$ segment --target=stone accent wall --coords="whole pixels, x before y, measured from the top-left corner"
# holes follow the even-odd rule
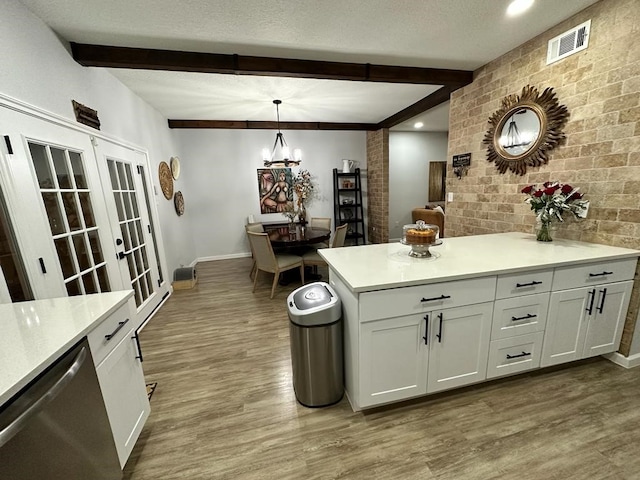
[[[448,164],[447,192],[453,192],[454,200],[447,205],[447,236],[459,236],[512,231],[533,232],[536,218],[520,192],[524,186],[555,180],[578,187],[591,203],[588,218],[579,222],[570,219],[556,228],[555,237],[640,249],[640,43],[637,39],[640,32],[640,2],[636,0],[603,0],[476,71],[473,83],[452,94],[450,114],[449,155],[472,152],[472,161],[468,176],[457,179]],[[486,148],[481,144],[488,126],[488,118],[500,107],[502,98],[510,94],[519,94],[526,84],[536,86],[541,93],[546,87],[553,87],[560,103],[567,106],[570,116],[565,128],[566,140],[549,155],[549,164],[536,168],[528,167],[526,175],[499,174],[493,163],[486,162]],[[592,21],[588,49],[546,66],[547,41],[588,19]],[[620,352],[628,354],[640,302],[639,272],[636,272],[636,281]]]
[[[368,220],[368,243],[388,243],[389,233],[388,219],[389,215],[389,191],[388,187],[389,171],[389,129],[383,129],[373,132],[367,132],[367,178]]]

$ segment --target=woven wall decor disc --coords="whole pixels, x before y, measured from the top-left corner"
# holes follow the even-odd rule
[[[173,196],[173,180],[172,173],[170,167],[167,163],[163,161],[159,165],[159,176],[160,186],[164,196],[167,200],[171,200]]]
[[[177,191],[174,196],[174,205],[177,215],[180,216],[184,214],[184,200],[183,195],[181,191]]]
[[[178,179],[180,175],[180,161],[178,157],[171,157],[170,162],[170,166],[172,174],[174,180],[178,180]]]

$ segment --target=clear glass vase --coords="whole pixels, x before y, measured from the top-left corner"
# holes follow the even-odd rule
[[[550,222],[538,221],[536,225],[536,240],[543,242],[549,242],[553,241],[552,235],[553,235],[554,228]]]
[[[306,216],[306,211],[304,205],[301,205],[298,214],[298,218],[300,226],[304,227],[307,223]]]

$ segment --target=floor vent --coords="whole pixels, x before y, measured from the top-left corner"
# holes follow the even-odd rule
[[[588,47],[589,36],[591,20],[590,20],[573,28],[550,40],[548,44],[547,65],[555,62],[580,51]]]

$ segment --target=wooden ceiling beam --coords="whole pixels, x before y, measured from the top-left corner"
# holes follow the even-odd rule
[[[376,129],[389,128],[395,126],[445,102],[449,101],[451,93],[454,89],[448,86],[444,86],[431,94],[397,113],[379,122]]]
[[[266,129],[273,130],[278,128],[277,122],[269,121],[236,121],[214,120],[191,120],[169,119],[168,122],[169,128],[176,129]],[[378,130],[377,124],[361,123],[344,123],[322,122],[280,122],[280,129],[285,130],[349,130],[353,131],[370,130]]]
[[[471,83],[473,71],[414,67],[309,60],[208,53],[84,44],[71,42],[72,55],[75,61],[84,66],[173,71],[270,76],[375,82],[442,85],[458,87]]]

